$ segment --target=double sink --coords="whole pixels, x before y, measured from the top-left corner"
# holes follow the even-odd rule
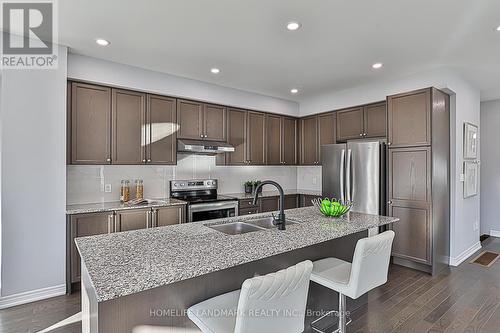
[[[247,220],[244,222],[234,222],[225,224],[209,225],[208,227],[217,231],[230,235],[235,235],[264,230],[278,228],[274,223],[274,217],[266,217],[264,218],[259,218]],[[286,219],[286,225],[292,225],[298,223]]]

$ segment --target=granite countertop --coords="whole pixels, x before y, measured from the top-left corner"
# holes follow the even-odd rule
[[[307,195],[321,196],[322,195],[321,191],[307,190],[295,189],[293,190],[284,190],[284,194],[287,195],[294,195],[298,194]],[[241,193],[220,193],[226,196],[233,197],[240,200],[243,199],[253,199],[254,195],[255,194]],[[259,193],[259,197],[268,197],[279,196],[279,192],[276,190],[272,190],[270,191],[263,191],[260,195]]]
[[[163,199],[152,199],[146,204],[137,205],[129,206],[120,202],[105,202],[101,203],[81,204],[66,205],[66,214],[70,215],[72,214],[93,213],[104,212],[108,212],[117,210],[121,210],[138,209],[144,208],[163,207],[179,205],[185,205],[187,202],[176,199],[170,198]]]
[[[86,237],[76,239],[77,248],[86,267],[95,290],[98,302],[109,300],[173,283],[301,248],[398,221],[398,218],[352,213],[338,219],[325,217],[314,207],[307,207],[286,210],[286,219],[300,223],[287,226],[285,231],[274,229],[262,230],[239,235],[227,235],[207,227],[207,225],[244,221],[263,217],[269,217],[272,213],[265,213],[214,220],[182,224],[164,227]]]

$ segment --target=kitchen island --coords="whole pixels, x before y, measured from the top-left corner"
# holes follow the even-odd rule
[[[337,219],[324,217],[313,207],[286,210],[286,219],[295,223],[287,226],[287,230],[267,229],[236,235],[228,235],[210,228],[211,225],[250,221],[262,217],[270,217],[271,213],[236,217],[119,233],[79,238],[75,240],[82,259],[82,304],[83,318],[82,327],[84,332],[131,332],[135,326],[146,324],[173,327],[192,327],[184,311],[191,305],[211,297],[240,288],[244,280],[257,274],[264,274],[284,268],[306,259],[314,260],[330,256],[351,260],[356,240],[367,236],[367,230],[397,222],[396,218],[353,213]],[[319,286],[311,287],[309,309],[334,308],[335,296]]]

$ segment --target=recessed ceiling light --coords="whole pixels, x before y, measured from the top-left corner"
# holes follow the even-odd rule
[[[211,73],[216,74],[220,73],[220,69],[218,68],[211,68]]]
[[[298,30],[301,26],[301,24],[300,23],[295,21],[290,21],[292,22],[288,22],[286,27],[287,27],[288,30],[293,31]]]
[[[381,63],[374,63],[372,66],[373,69],[379,69],[383,67],[383,64]]]
[[[109,41],[101,38],[99,38],[95,40],[98,45],[103,46],[107,46],[111,43]]]
[[[500,32],[500,27],[499,25],[496,29],[496,31]]]
[[[295,94],[299,93],[298,92],[298,89],[294,88],[290,90],[290,93]]]

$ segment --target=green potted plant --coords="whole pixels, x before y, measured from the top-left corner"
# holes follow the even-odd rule
[[[253,181],[245,181],[244,183],[244,187],[245,193],[250,194],[253,192]]]
[[[257,188],[257,186],[262,182],[259,180],[255,180],[257,181],[253,181],[253,189],[254,193]],[[260,188],[258,192],[259,194],[262,193],[262,188]]]

